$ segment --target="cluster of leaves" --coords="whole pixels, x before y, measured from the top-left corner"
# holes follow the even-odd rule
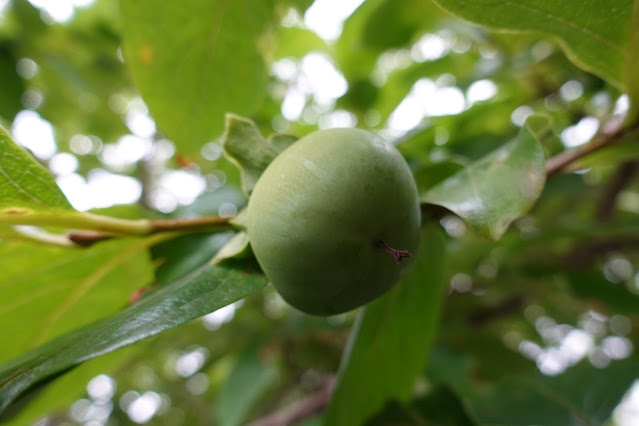
[[[156,421],[165,424],[241,424],[260,417],[262,425],[289,414],[327,424],[599,424],[608,420],[635,378],[639,360],[631,351],[638,334],[637,236],[639,136],[639,1],[619,0],[612,11],[604,0],[567,4],[526,0],[487,3],[482,1],[365,0],[347,20],[339,39],[327,43],[303,25],[300,17],[312,2],[301,0],[188,1],[162,4],[148,0],[115,3],[100,0],[63,25],[50,22],[26,0],[13,0],[0,18],[0,122],[7,128],[23,108],[34,110],[54,125],[59,152],[73,152],[73,135],[90,135],[94,148],[81,153],[77,173],[86,176],[96,167],[108,168],[99,151],[126,133],[126,103],[140,93],[159,129],[153,145],[168,137],[179,153],[163,167],[185,167],[202,174],[224,171],[226,186],[212,186],[192,204],[162,215],[143,197],[141,204],[88,213],[75,211],[46,169],[0,128],[0,280],[1,300],[0,407],[4,421],[23,424],[68,406],[92,377],[105,372],[115,377],[119,390],[105,401],[82,399],[124,423],[131,390],[165,396]],[[240,209],[268,161],[295,138],[279,135],[263,139],[274,130],[300,136],[314,129],[337,110],[363,126],[391,136],[414,170],[425,219],[421,248],[408,275],[391,292],[355,313],[327,319],[307,317],[286,307],[267,284],[248,251],[240,213],[233,221],[217,216],[221,204],[231,202]],[[332,61],[349,85],[342,97],[328,101],[307,90],[299,120],[282,117],[283,97],[304,80],[302,63],[312,52]],[[421,83],[466,94],[467,104],[451,115],[424,114],[409,131],[394,131],[388,124]],[[584,117],[598,121],[600,130],[589,143],[573,151],[558,136],[576,128]],[[193,320],[227,306],[238,308],[234,319],[212,332]],[[120,172],[139,177],[147,189],[153,185],[149,157]],[[470,90],[477,81],[492,82],[497,94],[471,103]],[[176,373],[176,360],[196,352],[201,359],[197,370]],[[211,163],[200,150],[212,141],[227,154]],[[565,352],[570,335],[587,340],[584,353]],[[419,51],[429,38],[439,43],[439,53],[426,57]],[[280,63],[295,69],[288,80],[271,71]],[[37,72],[17,74],[25,58],[37,64]],[[310,394],[309,404],[292,403]],[[112,398],[120,399],[122,410],[113,407]],[[89,419],[86,411],[72,420]]]

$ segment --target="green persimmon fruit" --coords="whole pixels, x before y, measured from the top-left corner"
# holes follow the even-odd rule
[[[416,186],[409,168],[401,154],[392,146],[374,134],[360,129],[345,128],[316,131],[300,139],[275,158],[260,177],[249,200],[247,228],[251,246],[258,262],[269,280],[288,303],[300,310],[315,315],[331,315],[341,313],[365,304],[389,290],[400,278],[410,263],[408,257],[417,250],[420,227],[420,211]]]

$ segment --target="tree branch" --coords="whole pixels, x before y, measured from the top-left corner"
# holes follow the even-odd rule
[[[631,182],[639,167],[639,162],[635,161],[628,161],[619,165],[615,173],[606,186],[603,196],[596,213],[596,219],[600,222],[609,222],[613,217],[618,196],[623,189]]]
[[[281,426],[288,425],[309,417],[323,410],[329,404],[336,383],[336,379],[333,375],[326,379],[314,393],[302,400],[281,410],[256,420],[248,425],[251,426]]]
[[[639,123],[635,123],[634,125],[625,127],[620,126],[610,131],[606,131],[594,139],[590,142],[575,149],[564,151],[557,155],[549,159],[546,163],[546,173],[548,177],[561,171],[569,165],[581,158],[586,156],[602,148],[618,142],[627,136],[635,132],[639,127]]]

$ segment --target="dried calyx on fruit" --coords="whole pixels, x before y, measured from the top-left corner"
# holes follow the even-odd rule
[[[285,300],[300,310],[314,315],[331,315],[341,313],[365,304],[389,290],[401,277],[410,263],[410,254],[416,251],[419,238],[420,214],[417,190],[410,169],[401,154],[391,145],[372,133],[357,129],[328,129],[312,133],[297,141],[275,158],[260,177],[249,200],[247,227],[251,245],[258,262],[268,278]]]

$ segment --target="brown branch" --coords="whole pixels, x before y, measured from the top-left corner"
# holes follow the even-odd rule
[[[639,168],[639,162],[635,161],[628,161],[619,165],[615,173],[606,186],[603,196],[596,213],[596,219],[600,222],[609,222],[613,217],[618,196],[623,189],[631,182],[636,173]]]
[[[618,142],[624,138],[639,130],[639,122],[629,126],[621,126],[611,122],[608,127],[613,127],[613,129],[604,132],[590,142],[573,150],[564,151],[546,161],[546,173],[548,177],[561,171],[569,165],[581,158],[586,156],[600,149]]]
[[[280,426],[289,425],[311,416],[323,410],[329,404],[336,383],[336,379],[333,375],[326,379],[314,393],[302,400],[281,410],[256,420],[248,425],[251,426]]]
[[[206,216],[197,218],[187,219],[159,220],[152,220],[151,225],[152,229],[151,233],[174,231],[216,231],[233,229],[233,226],[229,222],[231,218],[229,217],[213,216]]]
[[[577,247],[561,259],[563,264],[572,267],[585,267],[593,264],[594,260],[602,257],[609,253],[621,250],[635,250],[639,249],[639,238],[626,236],[594,242],[589,244],[579,243]]]
[[[557,155],[549,159],[546,163],[546,174],[550,176],[559,172],[572,163],[581,158],[604,147],[612,144],[618,141],[628,131],[626,129],[619,128],[609,133],[604,133],[587,144],[575,149],[564,151]]]
[[[166,232],[211,232],[235,229],[230,223],[231,218],[227,217],[213,216],[208,216],[199,218],[185,219],[157,220],[149,220],[151,226],[149,232],[143,236],[146,236]],[[74,231],[67,233],[67,238],[82,247],[88,247],[98,242],[123,236],[117,234],[82,230],[84,231]]]
[[[469,318],[471,324],[476,327],[482,326],[489,322],[498,320],[509,316],[515,313],[521,312],[526,302],[524,295],[520,294],[516,294],[492,306],[481,309],[471,314]]]

